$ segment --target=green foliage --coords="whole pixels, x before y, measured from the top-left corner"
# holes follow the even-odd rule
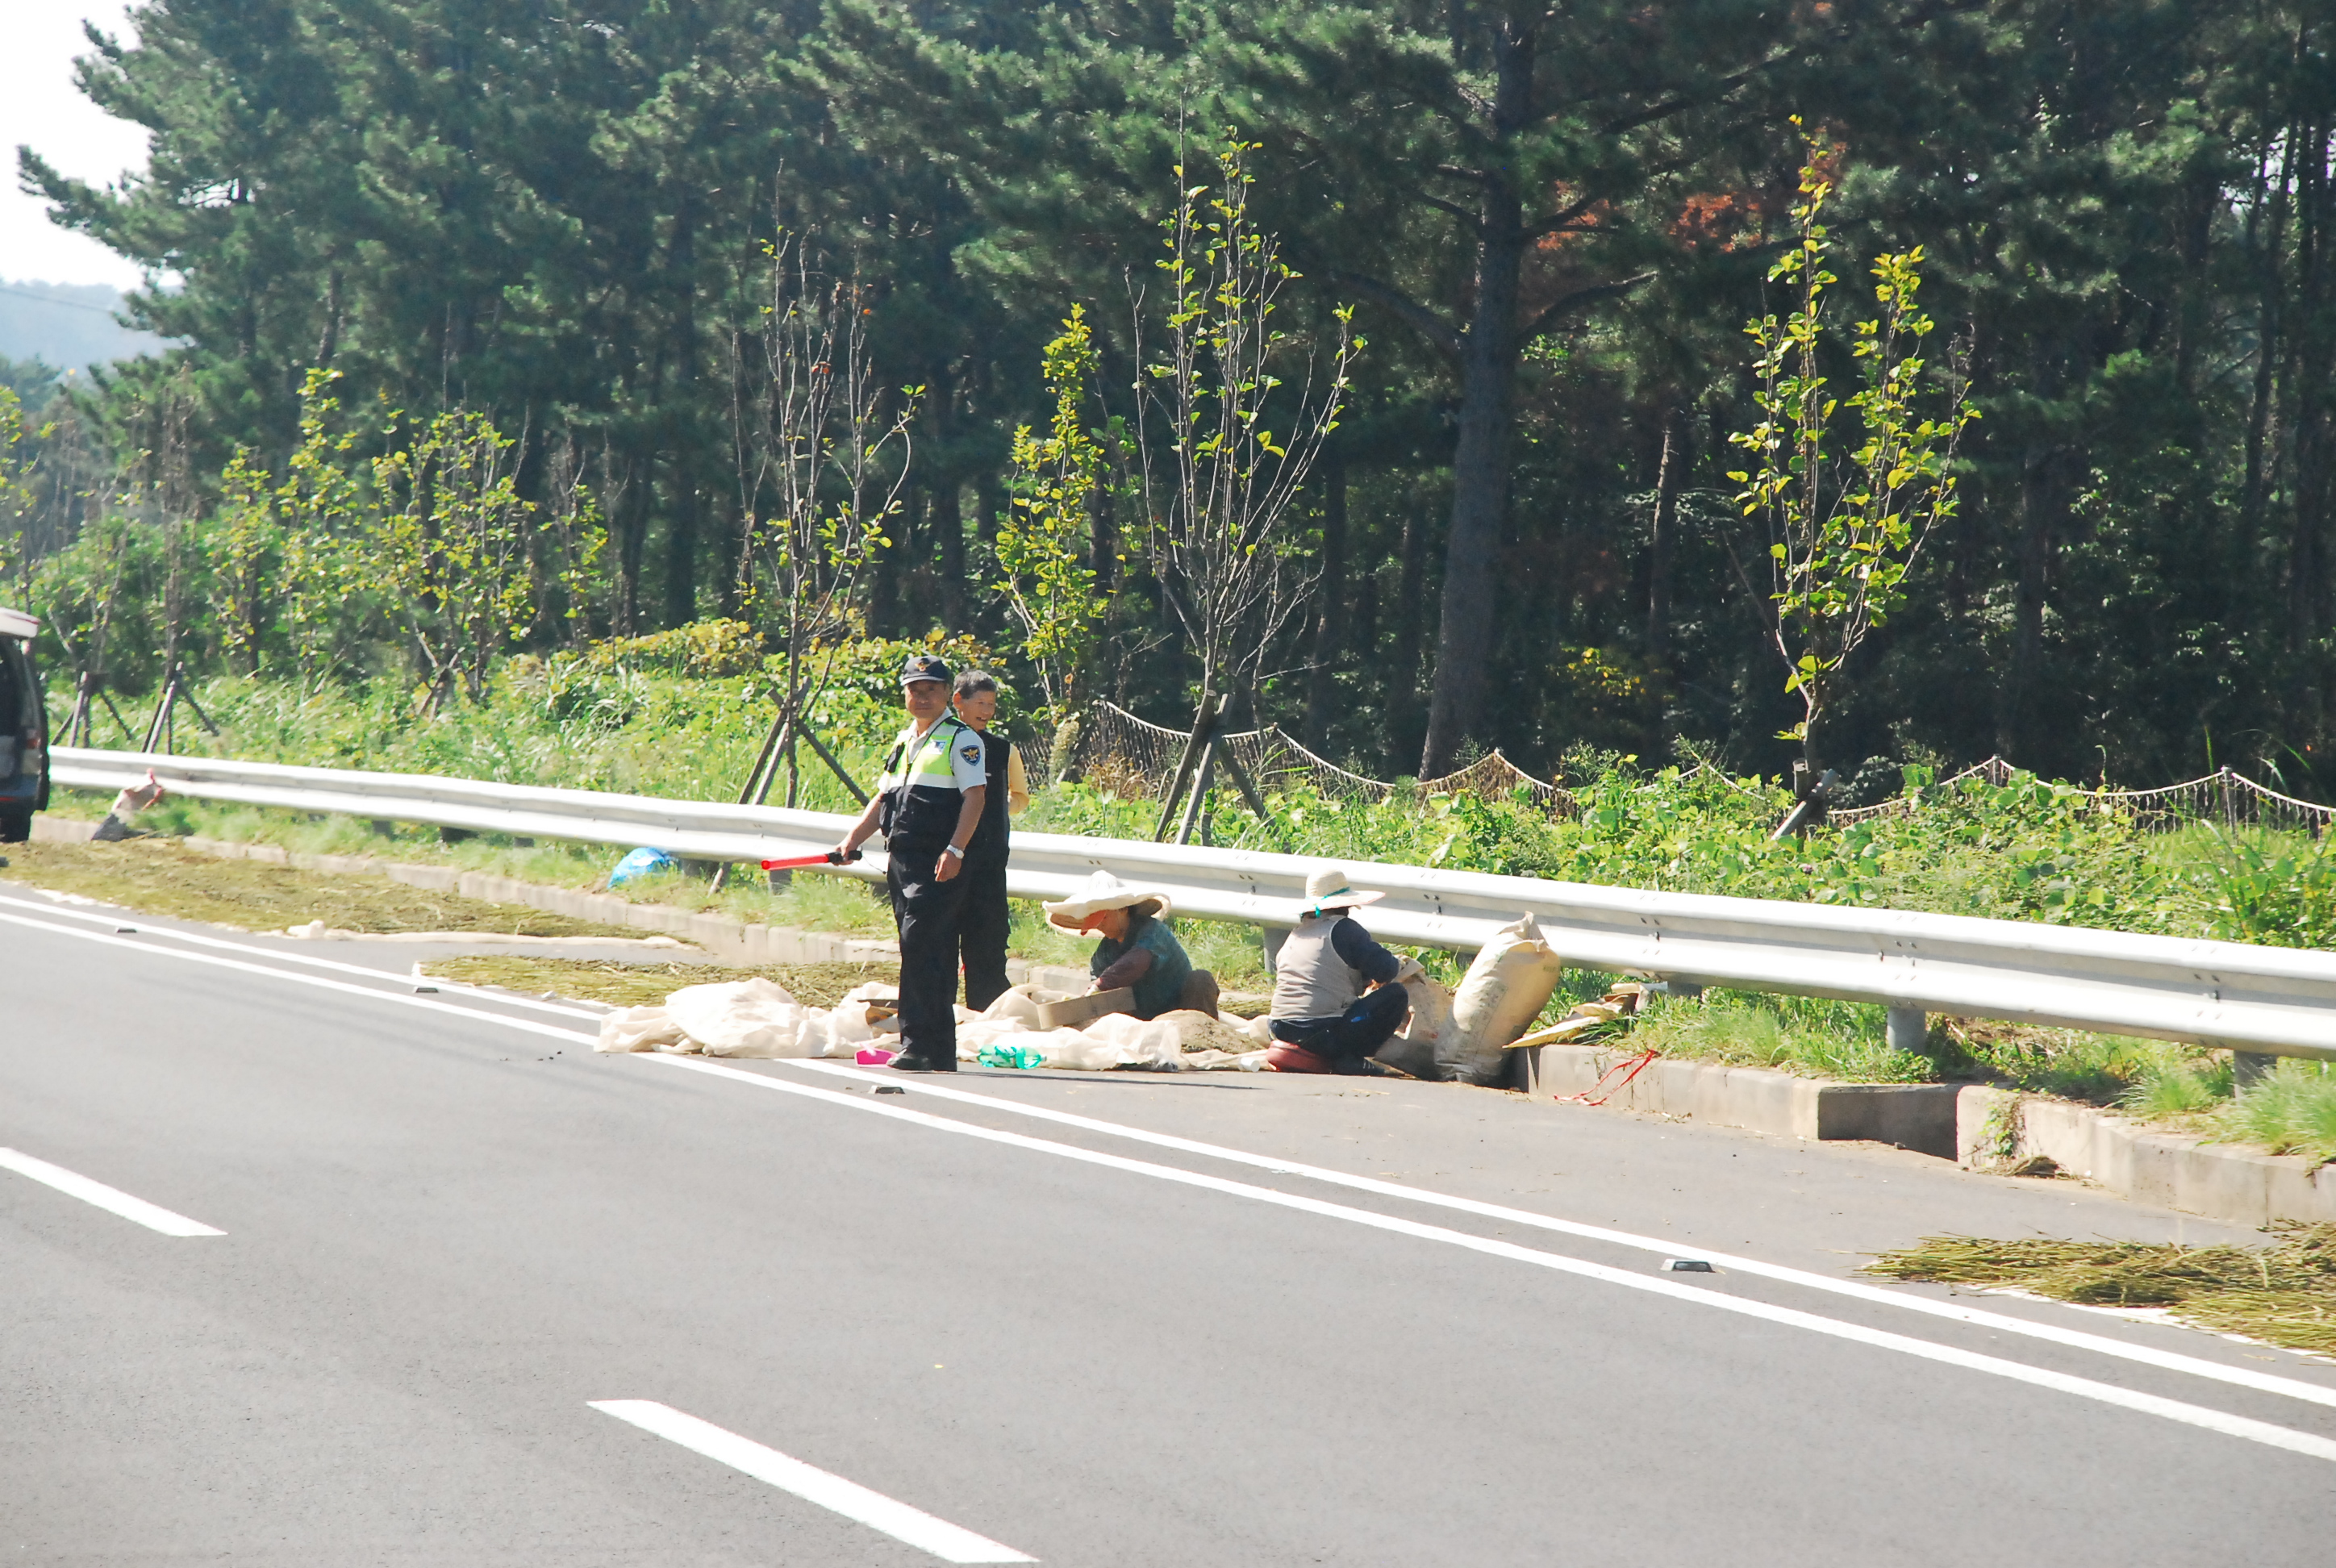
[[[1667,1055],[1769,1067],[1852,1082],[1908,1083],[1932,1081],[1937,1076],[1936,1064],[1923,1056],[1893,1048],[1884,1042],[1884,1008],[1872,1005],[1713,990],[1697,999],[1655,998],[1625,1038],[1633,1049],[1658,1048]]]
[[[27,415],[22,397],[13,386],[0,385],[0,583],[23,581],[32,566],[26,534],[38,498],[31,481],[41,442],[54,427],[34,425]]]
[[[1010,504],[998,520],[995,550],[1002,575],[994,586],[1007,599],[1025,633],[1021,652],[1037,672],[1051,725],[1062,725],[1078,706],[1080,674],[1092,657],[1096,629],[1106,609],[1085,547],[1095,508],[1104,498],[1111,456],[1124,445],[1124,431],[1115,417],[1103,432],[1089,432],[1083,415],[1097,370],[1096,350],[1083,307],[1076,307],[1045,352],[1044,377],[1056,403],[1048,434],[1037,436],[1028,425],[1017,426],[1013,438]]]
[[[2328,839],[2232,830],[2210,823],[2200,831],[2204,842],[2185,868],[2196,894],[2210,911],[2207,933],[2219,939],[2279,946],[2324,949],[2336,945],[2336,861],[2330,858]]]
[[[1923,249],[1881,255],[1873,265],[1877,317],[1855,323],[1852,355],[1863,372],[1861,386],[1846,400],[1863,429],[1863,441],[1844,463],[1828,450],[1834,415],[1842,405],[1821,365],[1828,335],[1828,228],[1819,220],[1833,184],[1821,171],[1826,149],[1804,131],[1808,157],[1798,180],[1801,200],[1792,210],[1796,240],[1769,269],[1769,281],[1794,286],[1799,305],[1781,321],[1772,312],[1747,325],[1757,349],[1754,401],[1763,418],[1749,433],[1730,435],[1731,443],[1753,454],[1755,467],[1728,476],[1747,487],[1735,498],[1746,515],[1762,514],[1768,525],[1773,602],[1772,639],[1789,673],[1786,689],[1802,699],[1803,721],[1778,735],[1809,745],[1849,657],[1904,601],[1907,575],[1930,531],[1956,512],[1956,479],[1946,471],[1965,426],[1979,415],[1960,370],[1946,380],[1941,414],[1922,414],[1928,361],[1918,352],[1935,323],[1917,304]]]
[[[2322,1163],[2336,1161],[2336,1064],[2283,1058],[2267,1074],[2242,1090],[2215,1114],[2211,1124],[2216,1134],[2229,1139],[2263,1144],[2276,1153],[2298,1153]]]

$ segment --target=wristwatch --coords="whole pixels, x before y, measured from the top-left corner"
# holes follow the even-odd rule
[[[965,853],[963,849],[954,844],[949,844],[945,846],[942,852],[955,857],[962,861]]]

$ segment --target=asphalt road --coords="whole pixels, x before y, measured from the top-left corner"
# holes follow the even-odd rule
[[[874,1096],[871,1076],[830,1064],[709,1064],[594,1055],[589,1018],[401,980],[413,951],[261,942],[0,891],[0,1562],[34,1563],[896,1564],[1033,1559],[1056,1564],[2326,1564],[2336,1514],[2336,1367],[2183,1329],[2022,1300],[1854,1282],[1860,1254],[1933,1231],[2223,1239],[2233,1232],[2059,1183],[1990,1180],[1895,1151],[1825,1148],[1445,1086],[1217,1075],[965,1075]],[[223,1234],[167,1234],[112,1191]],[[1671,1256],[1717,1259],[1709,1275],[1663,1271]]]

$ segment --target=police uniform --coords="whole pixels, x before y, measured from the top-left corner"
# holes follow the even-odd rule
[[[987,791],[978,824],[968,847],[961,876],[968,885],[960,921],[966,1006],[977,1011],[986,1008],[1011,985],[1006,969],[1010,912],[1007,889],[1015,748],[1001,735],[990,734],[987,735]]]
[[[936,865],[955,832],[963,803],[962,791],[988,784],[984,737],[953,715],[945,713],[920,737],[913,721],[897,735],[878,787],[883,803],[877,825],[888,842],[888,888],[897,923],[900,953],[900,1018],[903,1053],[946,1072],[957,1067],[954,1014],[961,915],[968,885],[963,864],[948,881],[935,879]]]

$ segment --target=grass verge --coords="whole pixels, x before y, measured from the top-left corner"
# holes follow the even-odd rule
[[[608,936],[638,939],[640,931],[598,924],[521,906],[491,903],[373,877],[327,876],[258,862],[222,859],[191,851],[165,838],[112,843],[24,843],[10,845],[0,880],[33,885],[158,915],[203,921],[245,930],[272,930],[321,920],[330,928],[377,934],[427,931],[458,931],[532,936]]]
[[[2293,1349],[2336,1355],[2336,1224],[2287,1229],[2269,1248],[2211,1247],[1936,1236],[1878,1258],[1864,1271],[1884,1278],[1958,1285],[2014,1286],[2056,1300],[2096,1307],[2162,1307],[2201,1329],[2241,1334]]]
[[[871,981],[898,984],[897,965],[838,963],[740,968],[684,963],[632,964],[549,958],[472,955],[424,962],[423,973],[472,985],[495,986],[527,994],[543,994],[624,1007],[660,1005],[672,991],[692,985],[730,982],[759,978],[772,979],[805,1005],[832,1008],[850,989]]]

